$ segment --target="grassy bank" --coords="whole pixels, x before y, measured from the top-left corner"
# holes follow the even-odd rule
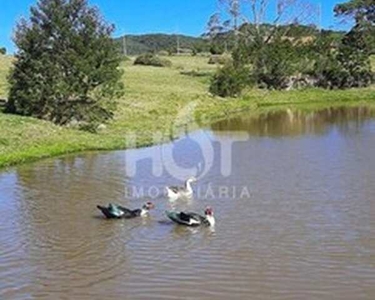
[[[108,124],[107,128],[97,134],[92,134],[65,128],[61,128],[50,123],[30,118],[0,114],[0,168],[19,163],[67,153],[88,150],[101,150],[122,149],[127,147],[126,134],[130,132],[137,132],[137,146],[149,145],[154,143],[153,137],[155,132],[161,132],[165,140],[178,135],[179,130],[171,130],[177,126],[193,121],[185,114],[181,114],[176,123],[176,117],[192,100],[196,104],[195,117],[200,125],[207,124],[213,120],[229,117],[235,113],[246,110],[259,111],[273,107],[288,107],[295,104],[325,106],[340,103],[375,103],[375,88],[370,88],[358,90],[336,91],[328,91],[317,89],[303,91],[281,92],[270,92],[255,90],[248,91],[241,99],[223,99],[210,96],[207,91],[209,80],[208,74],[214,72],[215,66],[207,64],[207,58],[199,57],[172,57],[173,67],[169,68],[159,68],[139,66],[134,66],[129,62],[124,63],[123,67],[125,71],[124,80],[126,87],[126,95],[119,102],[119,108],[115,118]],[[7,87],[5,79],[11,63],[11,57],[0,56],[0,96],[5,95]]]

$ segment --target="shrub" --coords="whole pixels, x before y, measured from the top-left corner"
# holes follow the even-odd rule
[[[89,7],[86,0],[66,1],[46,1],[40,0],[37,5],[31,9],[30,21],[21,20],[16,29],[15,40],[19,50],[14,65],[14,69],[9,78],[10,82],[10,92],[6,110],[8,112],[45,119],[64,126],[74,119],[88,124],[93,123],[100,123],[112,117],[116,106],[116,99],[122,95],[123,87],[121,81],[122,72],[119,68],[121,58],[111,37],[114,28],[104,23],[97,9]]]
[[[139,56],[135,59],[134,65],[156,66],[154,67],[169,67],[173,64],[172,63],[170,60],[158,57],[158,56],[151,54],[143,54]]]
[[[5,47],[1,47],[0,50],[0,55],[6,55],[7,51]]]
[[[320,70],[317,76],[318,81],[317,84],[320,87],[332,89],[340,89],[360,87],[366,87],[370,85],[374,80],[374,76],[367,67],[363,67],[359,66],[356,70],[351,70],[347,69],[340,63],[336,61],[328,63],[324,66],[319,68]]]
[[[291,41],[282,37],[284,35],[276,34],[273,38],[266,42],[262,36],[258,39],[253,39],[252,41],[240,40],[237,46],[234,48],[233,55],[234,64],[239,67],[249,65],[251,69],[252,76],[260,88],[275,89],[283,89],[290,88],[291,77],[302,73],[308,65],[303,44],[298,41]]]
[[[219,68],[215,75],[212,77],[210,87],[210,92],[215,95],[223,97],[233,97],[237,96],[241,93],[245,86],[251,82],[248,69],[243,67],[236,67],[231,63],[226,63],[223,67]]]
[[[284,89],[287,87],[290,77],[297,71],[296,67],[298,59],[295,59],[295,50],[289,41],[275,41],[264,46],[261,50],[257,52],[256,58],[254,62],[254,75],[259,85],[267,87],[269,89]]]
[[[209,49],[209,52],[213,55],[222,55],[224,52],[224,47],[215,42],[213,42],[213,45],[212,43]]]
[[[341,89],[357,87],[365,87],[371,84],[374,80],[374,76],[371,64],[369,53],[366,48],[361,36],[356,31],[356,26],[344,36],[337,37],[331,36],[321,36],[313,48],[313,53],[311,60],[315,62],[312,69],[308,73],[317,79],[317,86],[332,89]]]
[[[319,57],[316,62],[313,74],[318,80],[317,85],[324,88],[339,89],[369,86],[374,80],[374,74],[372,73],[371,64],[368,55],[358,49],[342,44],[338,50],[327,55]]]
[[[222,54],[224,55],[211,55],[209,59],[208,64],[216,64],[225,65],[226,63],[230,63],[232,60],[231,56],[227,54]]]
[[[162,50],[158,52],[158,55],[161,56],[169,56],[169,52],[164,50]]]

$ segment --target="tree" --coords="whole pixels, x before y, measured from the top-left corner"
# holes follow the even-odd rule
[[[371,52],[371,43],[372,35],[370,34],[371,28],[371,16],[375,11],[371,12],[370,6],[374,1],[359,1],[355,0],[342,4],[336,5],[335,10],[336,16],[344,16],[354,18],[356,22],[353,28],[347,33],[341,36],[336,37],[332,35],[325,36],[321,36],[315,48],[315,65],[313,69],[313,74],[317,79],[317,85],[327,88],[341,88],[364,87],[369,85],[373,80],[369,56]]]
[[[351,0],[344,3],[336,5],[334,9],[336,15],[341,16],[347,16],[355,19],[356,23],[368,22],[374,24],[375,22],[375,0]]]
[[[222,37],[224,32],[224,28],[222,22],[221,23],[220,13],[216,12],[215,14],[211,15],[207,24],[207,30],[205,34],[204,35],[207,39],[208,37],[209,45],[209,49],[212,55],[213,54],[221,54],[224,52],[224,48],[221,44]]]
[[[5,55],[6,55],[7,51],[5,47],[1,47],[0,50],[0,54]]]
[[[123,87],[120,81],[122,73],[119,68],[121,57],[111,37],[114,27],[104,22],[97,8],[88,6],[87,0],[39,0],[36,6],[32,7],[30,11],[30,20],[21,20],[16,28],[14,40],[18,48],[13,72],[10,76],[10,93],[6,111],[53,121],[57,124],[64,125],[74,120],[78,121],[87,126],[98,124],[112,117],[116,106],[116,99],[122,95]]]
[[[235,45],[237,45],[238,41],[239,33],[240,35],[239,29],[241,13],[241,4],[244,0],[219,0],[219,3],[224,7],[224,11],[226,11],[229,16],[229,20],[225,21],[223,24],[225,29],[233,31],[235,38]]]
[[[244,0],[218,0],[219,8],[217,12],[211,16],[207,24],[207,31],[205,36],[209,38],[210,44],[210,52],[213,54],[221,54],[228,51],[238,44],[238,40],[240,24],[241,10],[241,2]],[[222,17],[229,17],[229,20],[222,21]]]
[[[230,16],[230,20],[225,23],[230,25],[230,30],[234,32],[235,40],[234,47],[232,53],[234,67],[244,71],[250,69],[242,66],[251,65],[251,78],[260,85],[273,89],[278,89],[285,88],[291,75],[299,72],[298,67],[305,65],[299,62],[301,55],[298,54],[304,47],[306,34],[299,33],[297,29],[301,28],[301,23],[310,24],[314,23],[315,12],[315,7],[308,2],[301,0],[280,0],[276,1],[276,11],[273,13],[270,0],[219,0],[221,4],[225,4],[226,9],[224,11]],[[311,31],[312,32],[316,31],[315,26],[304,26],[305,32]],[[221,74],[220,78],[226,75]],[[269,22],[270,17],[272,21]]]
[[[218,69],[218,70],[211,79],[210,87],[209,89],[212,94],[223,97],[235,97],[240,95],[243,88],[250,84],[251,84],[251,79],[249,76],[249,71],[245,66],[240,67],[236,67],[230,62],[226,62],[224,66]]]
[[[219,13],[214,13],[216,14],[211,15],[207,24],[207,31],[205,35],[211,40],[218,36],[219,34],[223,32],[224,28],[221,21]]]
[[[355,25],[351,30],[348,35],[348,40],[350,39],[352,44],[355,45],[356,44],[358,48],[366,51],[370,54],[375,54],[375,0],[352,0],[345,3],[337,5],[335,8],[336,17],[337,16],[345,18],[350,18],[355,20]]]
[[[316,45],[315,62],[311,75],[317,80],[316,85],[325,88],[336,89],[340,89],[358,87],[365,87],[372,83],[373,77],[370,62],[367,55],[362,51],[345,43],[346,37],[339,44],[332,48],[333,41],[333,37],[328,37]]]
[[[336,16],[353,19],[355,20],[355,25],[351,30],[348,37],[353,45],[362,50],[364,50],[370,54],[375,54],[375,0],[351,0],[341,4],[336,5],[335,9],[334,9]]]

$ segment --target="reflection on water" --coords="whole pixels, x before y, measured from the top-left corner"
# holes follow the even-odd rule
[[[355,130],[360,130],[360,127],[370,118],[375,116],[375,108],[371,107],[364,106],[360,107],[335,107],[322,109],[318,111],[312,111],[308,112],[298,109],[290,109],[279,111],[273,111],[251,116],[245,114],[235,118],[221,121],[212,125],[211,128],[217,132],[240,131],[245,131],[254,136],[266,136],[270,137],[293,136],[312,134],[323,134],[335,127],[342,131]]]
[[[145,195],[127,195],[126,189],[154,186],[162,191],[166,185],[182,183],[170,176],[166,167],[160,177],[153,176],[151,162],[146,159],[140,162],[134,177],[128,175],[125,154],[131,153],[134,159],[162,148],[158,146],[145,149],[73,156],[43,161],[0,172],[0,299],[269,299],[375,299],[375,221],[374,217],[375,181],[375,122],[372,109],[362,107],[347,109],[340,108],[306,113],[296,110],[265,114],[258,117],[244,115],[238,118],[212,125],[211,130],[199,131],[166,147],[173,151],[173,156],[163,161],[163,165],[170,165],[174,159],[182,167],[190,168],[204,163],[198,140],[209,137],[213,139],[214,164],[207,174],[196,183],[195,191],[211,186],[215,192],[222,187],[239,188],[247,187],[251,192],[250,197],[241,197],[236,193],[224,195],[215,193],[214,197],[202,197],[176,204],[175,208],[201,212],[207,204],[214,207],[217,223],[214,229],[177,227],[164,217],[164,211],[172,207],[161,194],[153,200],[156,205],[149,218],[129,220],[104,220],[96,209],[96,204],[114,202],[137,209],[149,198]],[[226,177],[221,175],[219,165],[222,155],[217,140],[234,141],[232,174]],[[250,140],[237,142],[243,131],[250,133]]]

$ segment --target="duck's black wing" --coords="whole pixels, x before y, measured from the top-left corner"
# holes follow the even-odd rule
[[[104,206],[97,205],[97,208],[104,214],[106,218],[111,219],[117,219],[122,217],[122,214],[120,213],[115,212],[108,207],[104,207]]]
[[[118,219],[122,218],[129,219],[137,217],[141,215],[141,209],[131,210],[125,207],[118,205],[111,204],[107,207],[97,205],[97,207],[107,218],[112,219]]]
[[[122,206],[118,205],[117,208],[123,212],[123,216],[121,217],[126,218],[131,218],[136,217],[140,215],[141,211],[140,209],[132,210]]]
[[[181,225],[190,226],[197,226],[201,225],[204,219],[205,218],[199,215],[200,214],[193,213],[179,212],[167,211],[166,214],[171,220]]]
[[[206,220],[207,219],[199,214],[191,212],[187,213],[182,212],[182,214],[189,216],[190,220],[190,222],[193,222],[193,224],[192,226],[202,225]]]
[[[133,218],[138,217],[140,216],[142,211],[141,209],[131,210],[126,208],[120,207],[118,208],[121,209],[124,213],[123,218],[129,219]]]

